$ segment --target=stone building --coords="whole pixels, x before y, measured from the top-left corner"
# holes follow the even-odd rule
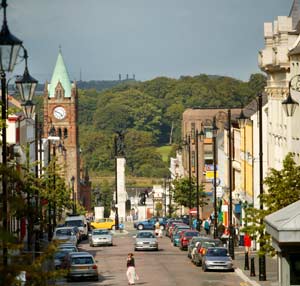
[[[291,92],[292,98],[298,102],[300,101],[300,93],[296,90],[299,79],[300,67],[300,0],[294,0],[289,16],[280,16],[272,23],[264,23],[264,32],[265,46],[259,53],[258,60],[261,70],[267,74],[267,85],[265,89],[268,96],[268,102],[267,123],[264,134],[267,138],[267,154],[268,168],[281,169],[283,161],[288,152],[293,152],[295,161],[300,164],[300,131],[298,125],[300,114],[299,108],[295,112],[294,117],[287,117],[282,107],[282,101],[286,98],[288,93]],[[291,89],[289,89],[289,83],[291,83]]]
[[[48,141],[50,150],[49,155],[53,156],[55,152],[65,180],[66,186],[72,186],[71,180],[74,176],[74,199],[80,202],[90,211],[91,205],[91,184],[88,176],[80,175],[80,161],[78,123],[78,95],[76,82],[71,82],[63,58],[60,50],[58,56],[50,83],[45,83],[44,94],[44,119],[43,126],[45,139]]]

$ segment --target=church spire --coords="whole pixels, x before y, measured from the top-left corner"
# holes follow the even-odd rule
[[[61,46],[59,46],[59,50],[58,57],[56,63],[51,80],[51,81],[49,85],[49,97],[54,97],[55,95],[55,89],[56,87],[59,82],[62,86],[64,90],[65,97],[71,97],[71,91],[72,87],[71,84],[66,67],[62,56],[61,50]]]
[[[293,29],[296,29],[296,27],[300,19],[300,0],[294,0],[293,2],[289,16],[290,17],[292,18],[292,25]]]

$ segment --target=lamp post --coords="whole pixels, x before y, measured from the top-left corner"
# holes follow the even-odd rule
[[[118,175],[117,166],[118,148],[118,139],[117,134],[114,138],[115,156],[115,229],[118,230],[119,230],[119,224],[118,207]]]
[[[188,135],[185,140],[184,143],[185,146],[187,146],[188,154],[188,166],[189,174],[188,172],[189,180],[189,216],[189,225],[192,226],[192,216],[191,212],[192,206],[192,178],[191,161],[191,137],[192,136]]]
[[[257,103],[259,128],[259,178],[259,192],[260,198],[263,194],[263,132],[262,134],[263,128],[262,123],[263,119],[262,114],[262,95],[263,94],[259,93],[256,99]],[[259,281],[266,281],[266,261],[265,254],[259,254]],[[242,111],[241,114],[238,120],[240,127],[245,126],[247,118]],[[260,209],[262,212],[263,208],[263,203],[261,198],[260,200]],[[264,244],[261,240],[260,244],[260,248],[263,248]],[[260,225],[264,224],[263,223],[263,219],[260,219]],[[263,229],[260,234],[261,238],[263,235]]]
[[[196,129],[195,139],[196,141],[196,202],[197,220],[197,230],[200,231],[200,223],[199,202],[199,138],[201,142],[203,142],[204,134],[203,128],[202,127],[200,132]]]
[[[6,124],[6,119],[7,115],[6,108],[7,108],[6,101],[6,72],[12,72],[14,68],[18,54],[22,44],[22,41],[17,38],[10,33],[7,25],[6,12],[7,4],[6,0],[2,0],[1,4],[3,11],[3,21],[2,28],[0,32],[0,66],[1,88],[1,96],[2,110],[1,117],[3,126],[2,127],[2,163],[5,168],[7,165],[7,154],[6,147],[7,149]],[[5,171],[2,176],[2,193],[3,203],[2,212],[3,228],[4,232],[8,232],[8,198],[7,183],[7,179]],[[3,262],[4,270],[8,263],[8,250],[6,241],[3,238]]]
[[[213,184],[214,194],[214,237],[216,240],[217,236],[217,226],[218,222],[217,203],[217,190],[216,192],[217,185],[216,181],[217,181],[216,173],[217,163],[216,165],[217,157],[217,151],[216,140],[218,128],[216,124],[216,116],[214,116],[213,119],[212,131],[213,133],[213,160],[214,178]]]
[[[71,180],[72,194],[73,206],[72,211],[73,209],[73,214],[76,214],[76,206],[75,195],[74,186],[75,178],[73,175],[70,180]]]

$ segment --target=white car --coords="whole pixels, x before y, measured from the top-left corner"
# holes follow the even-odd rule
[[[76,234],[74,231],[73,227],[60,227],[55,229],[53,237],[53,240],[58,240],[66,242],[69,242],[75,245],[77,245],[78,242]]]

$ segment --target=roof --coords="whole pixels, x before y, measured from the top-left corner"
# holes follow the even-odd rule
[[[71,97],[71,91],[72,87],[68,74],[62,55],[60,50],[58,56],[50,84],[48,86],[49,93],[49,97],[54,97],[55,95],[55,87],[56,89],[58,83],[61,83],[65,93],[64,97]]]
[[[271,235],[273,239],[279,243],[300,243],[300,199],[296,202],[291,204],[286,207],[279,210],[265,217],[266,228],[267,232]]]
[[[244,111],[245,116],[249,118],[254,114],[258,112],[258,105],[257,98],[254,98],[249,104],[245,106]],[[268,100],[268,96],[267,93],[262,93],[262,107],[267,104]]]
[[[300,19],[300,0],[294,0],[293,2],[289,16],[290,17],[292,18],[292,25],[293,29],[295,29]]]
[[[267,216],[266,215],[265,221],[279,231],[290,230],[299,230],[300,232],[300,200],[298,201]]]

